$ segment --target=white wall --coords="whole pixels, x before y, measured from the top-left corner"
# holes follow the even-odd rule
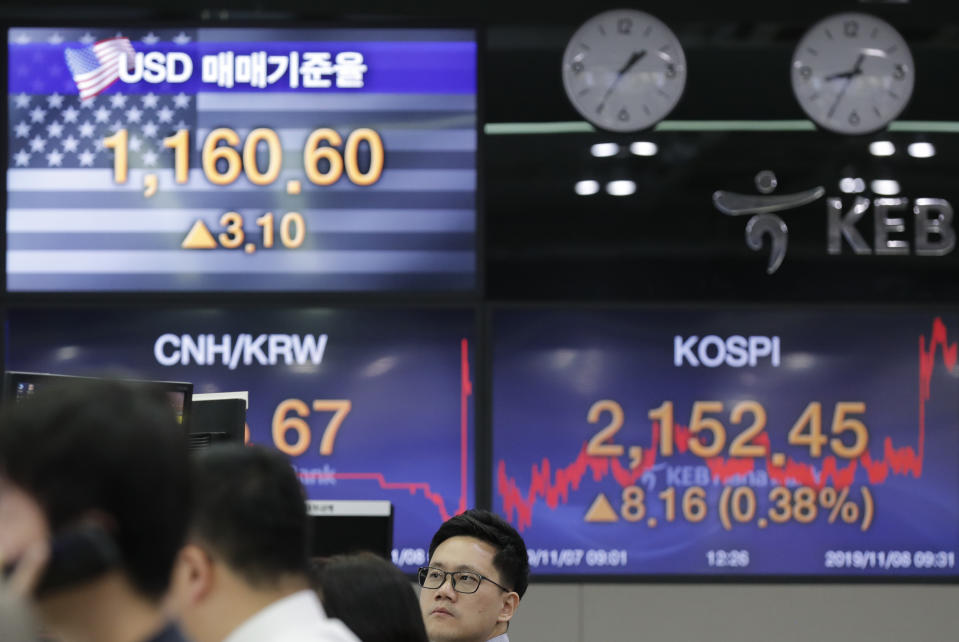
[[[531,585],[509,630],[511,642],[888,642],[959,641],[959,585],[780,585],[584,584],[535,584]]]

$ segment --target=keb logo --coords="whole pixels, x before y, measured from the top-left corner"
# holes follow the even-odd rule
[[[950,202],[940,198],[870,197],[856,196],[852,204],[845,210],[842,198],[831,196],[826,199],[826,253],[839,256],[848,250],[857,255],[941,257],[952,253],[956,245],[956,234],[953,226],[954,212]],[[763,248],[763,236],[769,236],[770,254],[766,270],[768,274],[774,273],[784,260],[788,245],[788,229],[785,221],[774,213],[799,207],[817,200],[826,193],[821,186],[790,194],[771,195],[778,182],[774,173],[765,169],[756,175],[755,182],[760,195],[741,194],[719,190],[713,193],[712,202],[720,212],[731,216],[752,215],[745,226],[746,245],[755,251]]]
[[[778,269],[786,255],[788,243],[788,228],[784,220],[773,213],[800,207],[817,200],[825,194],[824,188],[819,186],[796,193],[772,195],[778,183],[775,174],[768,170],[763,170],[756,175],[754,180],[760,195],[741,194],[721,190],[714,192],[712,199],[715,206],[720,212],[731,216],[752,215],[746,225],[745,235],[747,246],[754,251],[762,248],[764,235],[769,237],[771,246],[767,269],[767,274],[772,274]]]

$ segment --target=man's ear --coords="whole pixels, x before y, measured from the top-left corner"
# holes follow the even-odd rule
[[[499,622],[509,622],[514,615],[519,606],[520,598],[516,592],[510,592],[505,594],[501,608],[497,620]]]
[[[178,553],[173,572],[172,591],[178,604],[185,607],[193,606],[205,599],[213,587],[215,572],[213,561],[205,550],[196,544],[188,543],[183,546]]]

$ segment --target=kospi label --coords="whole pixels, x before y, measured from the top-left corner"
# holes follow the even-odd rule
[[[750,335],[752,336],[732,335],[725,338],[715,335],[698,336],[694,335],[687,337],[674,335],[673,360],[676,367],[687,366],[713,368],[725,366],[737,368],[757,366],[761,359],[768,359],[769,366],[778,367],[780,363],[781,344],[779,336]]]

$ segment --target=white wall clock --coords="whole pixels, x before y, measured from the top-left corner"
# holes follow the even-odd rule
[[[840,13],[826,18],[815,25],[802,37],[794,53],[791,66],[792,89],[801,107],[812,120],[824,129],[843,134],[867,134],[884,128],[904,110],[913,92],[915,73],[912,55],[906,41],[891,25],[871,15],[862,13]]]
[[[647,13],[630,9],[618,9],[601,13],[586,21],[571,38],[563,55],[562,74],[565,90],[572,104],[583,117],[598,128],[618,132],[631,132],[651,127],[669,114],[680,99],[686,82],[686,59],[678,38],[664,23]]]

